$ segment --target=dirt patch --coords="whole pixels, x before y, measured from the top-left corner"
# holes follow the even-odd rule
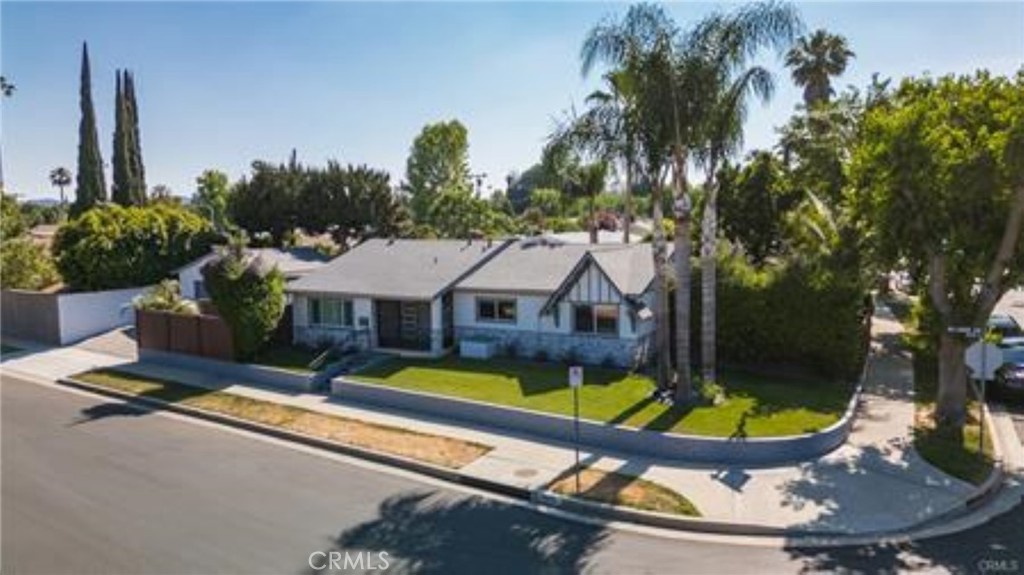
[[[173,382],[153,379],[111,370],[97,370],[74,376],[79,380],[139,396],[152,398],[235,417],[357,447],[383,452],[454,469],[461,468],[492,449],[484,445],[448,437],[415,432],[396,427],[375,424],[232,394]]]
[[[644,510],[690,516],[701,516],[696,506],[685,497],[672,489],[651,481],[620,473],[587,468],[580,472],[580,492],[577,496],[574,469],[570,469],[551,483],[549,489],[559,494],[579,497],[607,504],[631,507]]]

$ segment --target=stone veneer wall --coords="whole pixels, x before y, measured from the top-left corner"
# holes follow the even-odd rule
[[[514,346],[516,358],[535,359],[539,353],[545,354],[548,360],[563,360],[570,354],[583,364],[598,365],[606,365],[610,363],[618,367],[631,368],[639,364],[645,364],[648,359],[649,337],[645,336],[635,339],[623,339],[605,336],[573,334],[557,334],[501,329],[492,329],[476,327],[455,327],[456,340],[469,339],[480,339],[496,342],[498,354],[509,355],[510,345]]]

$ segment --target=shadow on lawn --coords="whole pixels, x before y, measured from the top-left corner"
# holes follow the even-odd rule
[[[587,571],[590,557],[605,545],[607,530],[601,527],[560,520],[480,497],[453,497],[434,492],[408,492],[391,497],[380,504],[377,516],[332,537],[323,551],[345,554],[388,552],[390,565],[386,572],[425,575],[457,573],[535,573],[545,575],[580,573]],[[304,564],[301,572],[310,575],[322,573]]]

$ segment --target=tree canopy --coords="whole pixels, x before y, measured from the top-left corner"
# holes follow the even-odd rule
[[[457,120],[427,124],[415,139],[412,145],[406,168],[406,189],[409,193],[412,214],[417,223],[427,222],[434,199],[443,192],[454,190],[470,190],[468,159],[468,132],[464,125]]]

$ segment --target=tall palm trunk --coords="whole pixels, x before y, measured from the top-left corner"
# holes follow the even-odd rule
[[[633,168],[631,160],[627,159],[625,169],[624,213],[623,222],[624,227],[623,234],[623,241],[626,245],[630,243],[630,228],[632,224],[632,196],[633,174]]]
[[[675,298],[676,368],[676,387],[675,398],[677,402],[688,402],[692,397],[693,391],[690,370],[690,323],[691,301],[691,278],[692,274],[690,255],[692,251],[691,230],[691,207],[686,179],[686,153],[677,148],[673,154],[673,177],[676,194],[675,211],[674,265],[676,278]]]
[[[671,380],[671,372],[668,306],[666,283],[667,248],[663,224],[662,193],[659,178],[651,178],[652,188],[651,192],[653,225],[652,236],[652,248],[654,271],[654,284],[653,284],[655,331],[654,349],[656,365],[656,383],[659,390],[667,390]]]
[[[712,161],[706,181],[706,191],[707,195],[702,222],[701,271],[702,292],[701,297],[701,345],[702,377],[705,382],[716,381],[716,319],[717,297],[716,291],[717,279],[717,183],[714,175],[717,162]]]

